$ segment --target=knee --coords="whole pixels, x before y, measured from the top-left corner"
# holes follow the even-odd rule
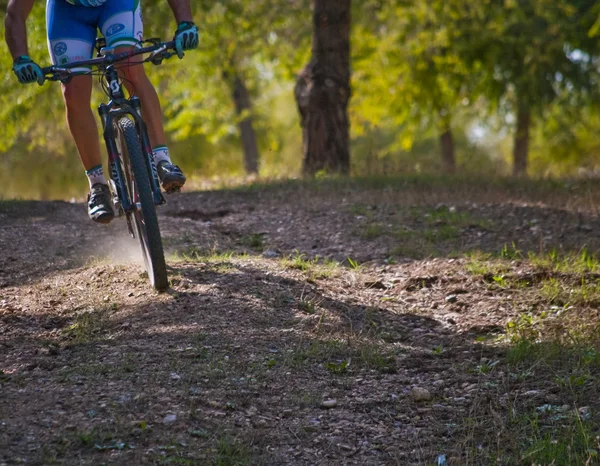
[[[85,109],[89,109],[91,97],[91,82],[89,83],[83,80],[75,78],[68,83],[62,86],[64,103],[68,111],[75,112]]]

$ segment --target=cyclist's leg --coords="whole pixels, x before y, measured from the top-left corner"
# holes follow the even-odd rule
[[[77,76],[62,87],[69,129],[74,139],[90,185],[90,193],[88,197],[88,214],[91,219],[100,223],[109,223],[114,217],[111,195],[102,168],[99,140],[95,117],[90,106],[92,86],[92,76]],[[48,0],[46,13],[49,50],[53,64],[62,64],[91,58],[96,32],[98,10],[91,8],[73,6],[62,0]]]
[[[53,64],[64,64],[74,61],[87,59],[91,58],[96,34],[95,17],[98,13],[95,8],[90,8],[73,6],[62,0],[48,0],[46,14],[48,37],[48,47]],[[100,147],[95,117],[90,106],[92,86],[92,76],[79,76],[74,78],[68,83],[62,85],[63,94],[66,110],[68,126],[77,146],[79,154],[86,171],[101,165]]]
[[[102,34],[106,37],[107,45],[115,48],[119,52],[135,47],[143,37],[143,27],[140,0],[107,0],[101,9],[103,10],[99,25]],[[130,93],[134,93],[141,99],[143,116],[147,126],[152,147],[163,146],[167,143],[163,127],[161,107],[156,90],[148,78],[142,65],[131,66],[131,63],[137,63],[141,61],[141,57],[133,57],[128,64],[120,68],[124,76],[124,84]]]

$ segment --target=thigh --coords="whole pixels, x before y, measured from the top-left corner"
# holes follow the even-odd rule
[[[63,0],[47,0],[46,16],[48,47],[51,58],[53,64],[63,65],[71,62],[90,59],[92,55],[97,31],[96,26],[99,13],[96,8],[89,8],[72,5]]]
[[[143,26],[140,0],[107,0],[105,4],[101,7],[102,13],[100,18],[98,27],[106,39],[107,46],[111,47],[136,46],[143,38]]]

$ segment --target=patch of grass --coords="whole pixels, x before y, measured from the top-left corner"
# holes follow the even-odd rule
[[[599,464],[600,460],[600,439],[597,435],[597,431],[592,422],[583,418],[576,412],[563,412],[553,413],[552,406],[548,406],[545,414],[534,413],[526,417],[521,418],[516,428],[521,431],[521,435],[515,437],[520,443],[520,458],[521,464],[549,465],[562,466]]]
[[[405,227],[402,227],[394,232],[394,235],[397,239],[402,240],[409,240],[414,238],[418,236],[420,234],[416,231],[412,230]]]
[[[490,261],[490,255],[479,252],[474,252],[469,255],[469,261],[466,266],[467,271],[473,275],[479,276],[483,276],[489,274],[496,274],[496,270],[493,266]]]
[[[475,218],[467,211],[460,211],[454,207],[441,206],[435,208],[423,209],[415,207],[411,208],[410,213],[411,219],[416,222],[421,222],[429,226],[435,226],[446,225],[455,227],[459,229],[461,228],[474,227],[485,228],[489,227],[489,221],[485,219]]]
[[[560,368],[573,372],[579,367],[586,373],[590,367],[596,370],[600,370],[600,328],[593,322],[586,322],[588,326],[582,326],[577,319],[573,319],[564,308],[555,308],[550,312],[543,312],[537,316],[532,313],[523,313],[516,319],[508,323],[505,337],[510,343],[507,355],[507,363],[516,366],[520,364],[536,364],[542,361],[547,365],[553,367],[555,376]]]
[[[283,263],[286,268],[306,272],[315,265],[315,259],[309,259],[306,255],[299,252],[300,251],[295,251],[293,254],[283,259]]]
[[[334,277],[339,268],[339,263],[329,259],[324,259],[318,256],[312,259],[308,258],[306,255],[296,251],[295,253],[283,259],[282,262],[285,267],[289,269],[302,271],[308,275],[310,279],[324,279]]]
[[[514,260],[519,259],[523,257],[522,251],[517,248],[516,244],[512,241],[511,245],[505,244],[499,254],[501,258],[508,260]]]
[[[328,259],[324,259],[319,261],[317,265],[311,269],[311,278],[318,279],[323,279],[332,278],[338,275],[340,271],[339,269],[340,265],[339,263],[333,260]]]
[[[454,225],[465,225],[471,221],[471,215],[467,212],[459,212],[455,208],[444,206],[442,206],[437,208],[428,210],[425,215],[427,219],[428,223],[436,223],[441,222]]]
[[[90,343],[96,340],[106,329],[108,325],[108,320],[109,308],[102,308],[102,309],[87,311],[77,314],[72,324],[62,330],[62,336],[66,339],[75,344],[81,344]]]
[[[501,288],[506,288],[508,287],[508,283],[506,277],[503,275],[495,275],[491,277],[494,284]]]
[[[216,454],[213,462],[211,463],[215,466],[241,466],[251,464],[253,457],[251,448],[241,440],[230,436],[223,436],[218,441],[216,448]]]
[[[468,445],[462,449],[469,451],[470,464],[501,464],[553,465],[598,464],[600,459],[600,439],[597,425],[593,422],[597,396],[596,384],[600,378],[600,328],[588,319],[576,319],[570,308],[554,307],[545,312],[525,312],[508,324],[506,334],[501,339],[508,344],[506,354],[500,361],[486,362],[477,366],[475,372],[498,382],[497,369],[508,375],[505,394],[514,394],[514,383],[524,392],[552,394],[558,397],[557,405],[543,404],[541,399],[532,411],[532,398],[517,396],[505,405],[488,408],[482,405],[476,405],[478,413],[464,420]]]
[[[460,230],[456,226],[450,225],[442,225],[438,227],[434,227],[426,229],[423,233],[424,238],[431,243],[436,243],[450,240],[458,238],[460,235]]]
[[[340,375],[346,373],[351,362],[348,358],[348,360],[344,360],[337,362],[328,362],[324,363],[324,367],[332,374]]]
[[[316,304],[311,300],[307,300],[303,298],[302,297],[298,303],[298,306],[299,310],[306,314],[313,315],[316,313],[317,309]]]
[[[366,217],[367,216],[371,213],[369,207],[364,205],[359,204],[355,204],[351,206],[350,206],[348,210],[351,214],[358,216],[362,216]]]
[[[574,274],[592,274],[600,272],[600,261],[596,254],[591,253],[585,247],[577,253],[564,253],[562,254],[555,250],[541,254],[537,254],[530,252],[528,256],[529,260],[534,267],[541,270],[556,272]]]
[[[320,364],[330,372],[338,375],[347,373],[353,368],[373,370],[383,373],[390,373],[395,372],[395,357],[373,343],[355,340],[352,344],[341,340],[314,340],[307,346],[297,348],[291,353],[286,354],[283,364],[292,367],[303,367],[307,365]]]
[[[249,235],[243,236],[240,240],[241,244],[245,246],[253,249],[262,251],[265,247],[265,242],[264,233],[254,233]]]
[[[358,270],[360,268],[360,264],[355,260],[354,261],[351,257],[347,257],[347,261],[350,268],[354,270]]]
[[[202,249],[195,246],[191,246],[184,249],[177,250],[170,258],[174,261],[181,260],[192,262],[198,262],[213,263],[226,262],[240,255],[232,251],[220,251],[214,247],[210,249]]]
[[[367,240],[373,240],[382,236],[386,233],[385,229],[381,224],[375,223],[369,223],[358,230],[358,234],[362,239]]]
[[[572,285],[556,278],[550,278],[542,282],[539,293],[542,298],[550,304],[558,306],[585,306],[594,305],[600,302],[600,280],[594,280],[588,283],[583,277],[580,283]]]

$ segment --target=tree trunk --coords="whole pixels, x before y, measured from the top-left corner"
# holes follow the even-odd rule
[[[531,119],[530,108],[525,104],[520,104],[518,109],[516,134],[515,135],[513,151],[513,175],[519,177],[527,176],[527,164],[528,160],[529,138]]]
[[[444,173],[449,174],[453,174],[456,172],[455,151],[453,138],[452,131],[449,125],[446,125],[443,132],[440,136],[440,140],[442,160],[442,168]]]
[[[259,153],[257,145],[256,137],[253,125],[252,117],[248,115],[239,122],[244,154],[244,165],[247,174],[257,174],[259,166]],[[249,93],[243,80],[238,76],[236,76],[233,85],[233,97],[237,113],[239,117],[245,112],[251,111],[251,103]]]
[[[351,19],[350,8],[351,4],[350,0],[315,0],[313,23],[313,40],[311,61],[301,72],[296,83],[295,94],[303,130],[303,171],[305,175],[313,175],[320,171],[331,173],[348,174],[350,169],[348,103],[351,95],[350,78],[350,27]]]

